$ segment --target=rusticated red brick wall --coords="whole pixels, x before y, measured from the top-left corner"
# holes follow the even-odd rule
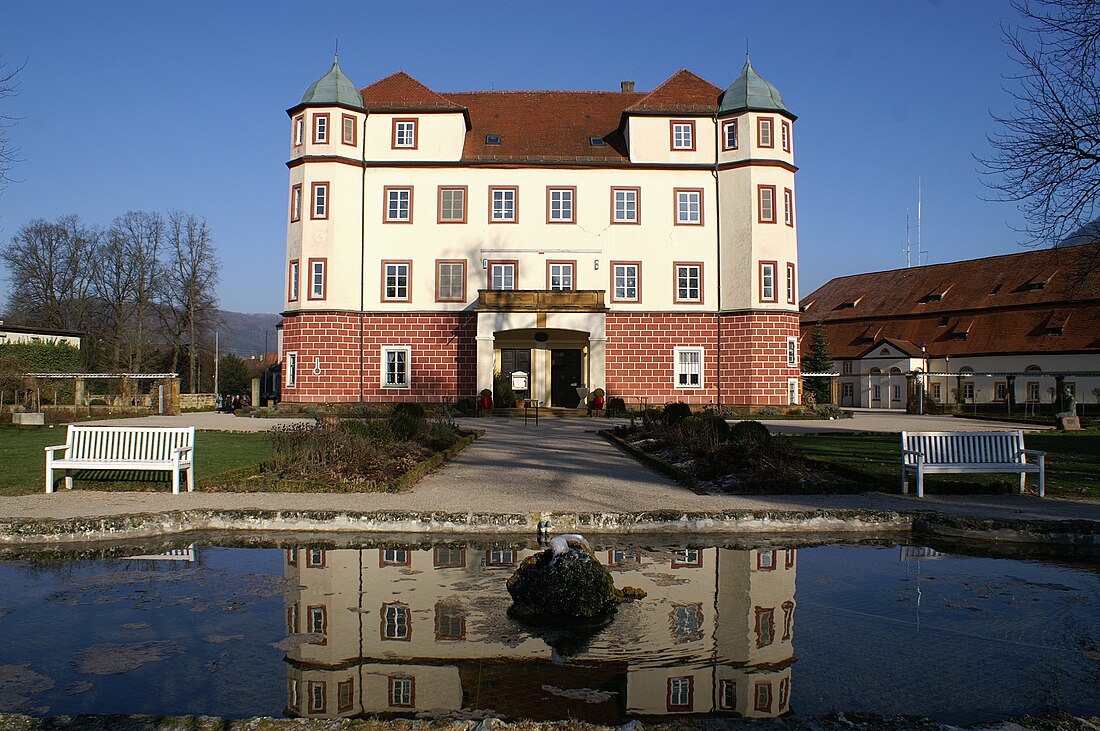
[[[787,367],[787,337],[797,337],[799,323],[797,313],[752,312],[735,314],[611,313],[607,314],[606,389],[609,397],[622,397],[630,404],[637,404],[643,397],[649,405],[677,401],[694,404],[719,404],[718,353],[721,348],[721,404],[726,405],[784,405],[788,403],[788,377],[798,377],[798,368]],[[675,387],[674,350],[678,347],[704,347],[703,387],[699,389],[679,389]]]
[[[363,314],[363,400],[369,402],[414,401],[431,402],[453,396],[470,396],[476,392],[476,315],[465,313],[368,314]],[[296,388],[286,388],[286,364],[284,358],[281,397],[286,402],[353,402],[359,400],[359,315],[355,313],[321,312],[304,312],[283,317],[283,352],[298,352],[298,375]],[[411,389],[382,388],[381,383],[381,350],[383,346],[411,346]],[[317,357],[321,364],[321,375],[313,374]]]
[[[611,313],[607,315],[606,377],[604,386],[609,397],[621,397],[636,405],[640,396],[653,406],[672,401],[700,404],[718,404],[719,334],[721,345],[721,403],[725,405],[783,405],[788,403],[788,378],[798,376],[798,369],[786,366],[787,337],[798,337],[798,314],[759,312],[733,314]],[[363,399],[368,402],[435,401],[454,396],[471,396],[476,390],[476,313],[469,313],[364,314]],[[288,402],[354,402],[359,400],[359,315],[354,313],[304,312],[284,317],[283,351],[298,353],[298,379],[296,388],[287,388],[284,360],[282,399]],[[411,389],[381,388],[381,347],[406,346],[412,347]],[[704,349],[703,387],[699,389],[676,389],[674,351],[675,347],[700,347]],[[321,374],[313,374],[317,357],[321,363]]]
[[[722,315],[722,400],[724,404],[745,405],[788,405],[788,378],[799,376],[799,368],[787,366],[787,338],[799,336],[799,318],[797,313],[756,311],[748,313]]]

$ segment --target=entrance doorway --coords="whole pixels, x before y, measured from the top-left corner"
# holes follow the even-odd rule
[[[584,385],[582,375],[582,351],[578,349],[553,349],[551,353],[551,406],[571,408],[577,406],[580,399],[575,389]]]
[[[506,348],[500,350],[501,362],[501,374],[507,379],[513,372],[522,371],[528,375],[528,381],[530,385],[532,374],[532,366],[531,349],[516,349]],[[531,397],[530,389],[516,392],[517,398],[524,399]]]

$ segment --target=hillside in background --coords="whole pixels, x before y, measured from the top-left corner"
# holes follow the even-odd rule
[[[267,336],[267,352],[275,352],[277,348],[277,335],[276,326],[281,319],[278,314],[268,313],[241,313],[222,310],[220,314],[223,324],[219,326],[219,350],[222,355],[232,353],[244,359],[254,356],[259,357],[265,352],[265,331]]]

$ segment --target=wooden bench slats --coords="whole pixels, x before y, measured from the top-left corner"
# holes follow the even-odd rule
[[[194,427],[144,427],[81,425],[69,425],[65,444],[46,448],[46,493],[54,492],[53,470],[82,469],[168,471],[172,472],[173,493],[179,493],[181,472],[187,472],[188,492],[194,490],[193,465]],[[66,488],[72,488],[72,476],[65,475]],[[55,458],[54,453],[63,449],[62,458]]]
[[[1045,496],[1045,453],[1025,449],[1022,430],[994,432],[902,432],[902,493],[908,493],[908,473],[916,473],[918,497],[923,497],[923,474],[964,473],[1018,473],[1020,477],[1020,492],[1024,490],[1027,473],[1039,473],[1039,496]],[[1029,454],[1037,457],[1036,463],[1026,461]]]

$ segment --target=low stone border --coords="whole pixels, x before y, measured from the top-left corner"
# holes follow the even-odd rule
[[[574,513],[533,512],[505,514],[390,511],[226,510],[202,509],[159,513],[61,519],[9,519],[0,521],[0,545],[75,544],[97,541],[170,536],[193,532],[228,531],[323,533],[486,534],[537,534],[541,523],[554,533],[625,534],[738,535],[794,533],[911,534],[1011,543],[1100,547],[1100,525],[1089,521],[1012,521],[979,519],[928,512],[833,510],[806,511],[746,510],[702,512]]]
[[[1095,731],[1100,725],[1100,718],[1086,719],[1067,715],[1027,716],[997,723],[966,726],[951,726],[917,716],[887,716],[865,713],[840,713],[814,717],[789,716],[772,719],[744,719],[727,716],[648,719],[644,722],[633,720],[622,726],[607,726],[578,721],[536,722],[528,721],[505,722],[482,713],[467,713],[468,720],[457,720],[458,712],[438,719],[360,718],[316,719],[259,717],[248,719],[225,719],[209,716],[98,715],[62,716],[40,718],[16,714],[0,714],[0,728],[22,731],[214,731],[508,731],[641,731],[647,729],[672,729],[690,731],[706,731],[716,729],[741,729],[761,731],[956,731],[971,729],[975,731]]]

